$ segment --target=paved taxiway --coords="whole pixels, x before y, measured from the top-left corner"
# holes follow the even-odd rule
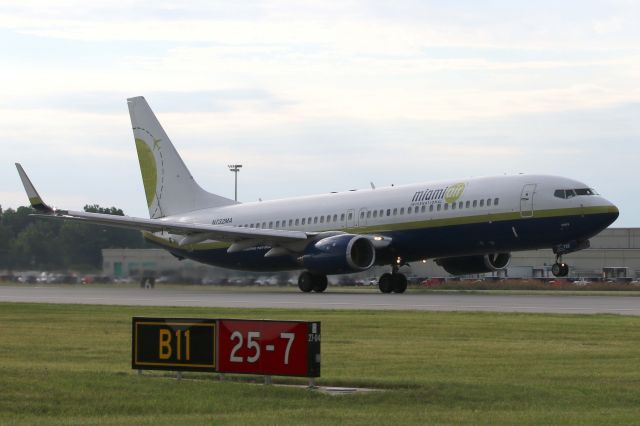
[[[385,310],[468,311],[595,314],[604,313],[631,315],[640,315],[640,297],[551,295],[502,295],[413,293],[409,291],[403,295],[392,294],[386,295],[373,291],[335,292],[303,294],[296,291],[239,291],[232,289],[157,288],[153,290],[130,288],[67,286],[56,287],[22,286],[0,286],[0,302],[26,302],[117,305],[215,307],[236,308],[269,308]]]

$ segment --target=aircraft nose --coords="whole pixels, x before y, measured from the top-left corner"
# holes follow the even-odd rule
[[[619,210],[617,206],[610,202],[607,202],[607,208],[606,213],[609,220],[609,224],[608,225],[612,224],[619,216]]]

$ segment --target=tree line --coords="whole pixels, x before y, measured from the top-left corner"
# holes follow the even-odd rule
[[[150,247],[145,241],[139,231],[85,224],[76,222],[34,217],[29,215],[36,213],[31,207],[20,207],[15,210],[10,208],[4,211],[0,205],[0,269],[12,271],[19,270],[66,270],[89,271],[102,268],[101,250],[105,248],[145,248]],[[104,208],[95,204],[84,206],[84,211],[117,215],[124,215],[123,210],[113,207]]]

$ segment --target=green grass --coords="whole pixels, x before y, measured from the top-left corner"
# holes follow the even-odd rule
[[[604,316],[424,312],[322,311],[259,309],[161,308],[0,303],[0,423],[75,424],[395,424],[453,423],[596,424],[638,423],[640,417],[640,318],[608,315]],[[184,374],[188,380],[177,381],[167,372],[147,372],[141,377],[130,369],[131,319],[133,315],[223,317],[322,320],[322,377],[318,384],[376,387],[384,392],[343,396],[330,396],[304,390],[215,380],[214,375]],[[304,383],[298,378],[286,381]]]

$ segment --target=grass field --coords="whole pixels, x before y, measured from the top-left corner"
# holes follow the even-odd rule
[[[640,317],[474,313],[273,310],[242,310],[199,308],[159,308],[0,303],[0,423],[77,424],[414,424],[436,423],[613,424],[640,422]],[[139,376],[130,369],[131,316],[138,315],[322,320],[322,377],[318,384],[375,387],[385,391],[368,394],[329,396],[301,389],[217,381],[212,375],[184,374],[188,380],[176,381],[169,373],[155,372]]]

